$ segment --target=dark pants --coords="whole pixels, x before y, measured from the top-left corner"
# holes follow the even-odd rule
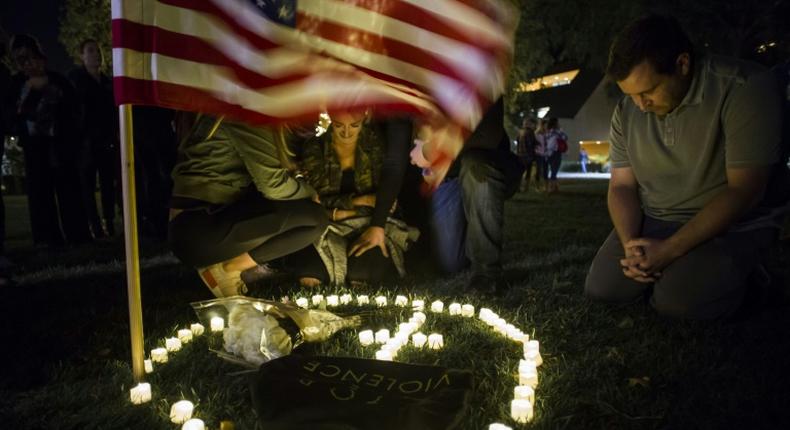
[[[111,144],[111,141],[95,142],[88,141],[85,158],[81,176],[83,188],[83,200],[88,218],[95,233],[101,232],[101,224],[98,213],[95,195],[97,175],[98,174],[100,196],[102,211],[102,217],[105,221],[109,233],[112,233],[113,224],[115,217],[116,206],[119,202],[121,184],[120,179],[120,155],[118,146]]]
[[[82,243],[90,240],[87,219],[82,201],[81,186],[78,169],[76,162],[78,149],[74,148],[74,155],[68,155],[69,148],[63,148],[67,143],[61,140],[49,137],[26,137],[24,141],[24,153],[30,218],[33,240],[35,244],[63,245],[63,233],[69,243]]]
[[[384,256],[379,247],[374,247],[358,257],[348,256],[347,261],[347,280],[352,281],[360,281],[374,283],[395,277],[397,273],[391,259]],[[329,282],[329,276],[326,267],[314,246],[308,246],[289,257],[289,266],[294,267],[295,274],[300,277],[309,277],[318,279],[324,283]],[[350,238],[349,243],[354,242]]]
[[[732,315],[742,302],[748,286],[746,280],[761,262],[762,257],[773,242],[776,235],[775,229],[767,228],[746,232],[723,234],[703,243],[665,268],[660,279],[653,284],[641,283],[626,277],[622,272],[620,261],[624,256],[623,247],[615,231],[612,231],[599,250],[592,263],[585,284],[585,294],[594,299],[610,302],[630,302],[649,294],[651,304],[660,314],[673,317],[695,319],[707,319]],[[643,223],[642,236],[651,238],[664,239],[675,233],[683,224],[658,220],[646,217]]]
[[[536,178],[542,179],[544,182],[548,180],[549,170],[547,157],[541,155],[536,157]]]
[[[196,209],[184,211],[169,223],[169,238],[174,254],[183,262],[194,267],[202,267],[225,261],[243,254],[248,253],[259,264],[290,254],[309,245],[322,234],[327,225],[327,217],[321,206],[309,200],[275,201],[265,199],[258,191],[250,191],[234,203],[216,209]]]
[[[504,202],[517,190],[523,169],[517,159],[511,155],[512,161],[504,154],[493,151],[471,151],[464,154],[460,161],[459,177],[447,180],[439,186],[432,196],[431,206],[432,232],[435,251],[441,267],[444,271],[452,273],[460,271],[471,263],[473,271],[481,273],[493,272],[500,268],[500,258],[503,240]]]
[[[559,152],[555,152],[550,156],[548,157],[547,162],[549,170],[550,170],[549,177],[550,180],[556,180],[559,169],[562,159],[562,154]]]

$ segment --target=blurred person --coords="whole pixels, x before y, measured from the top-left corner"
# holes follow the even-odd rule
[[[533,165],[537,165],[537,159],[536,148],[538,144],[535,134],[536,123],[534,119],[528,117],[523,120],[522,127],[519,131],[516,149],[516,154],[524,166],[524,173],[521,185],[521,191],[528,191],[533,170]],[[536,184],[540,184],[540,175],[536,174]]]
[[[559,191],[557,176],[562,159],[562,154],[567,151],[567,136],[564,131],[560,128],[558,119],[555,117],[551,117],[546,124],[544,155],[546,158],[547,166],[549,170],[548,175],[547,191],[550,193],[555,193]]]
[[[196,268],[201,279],[216,297],[226,297],[245,293],[248,287],[242,278],[242,272],[254,270],[257,278],[274,273],[267,263],[311,245],[326,229],[327,217],[321,206],[314,201],[316,192],[306,181],[294,174],[284,136],[276,130],[200,115],[178,147],[178,160],[173,170],[173,193],[170,204],[169,239],[174,254],[183,262]]]
[[[64,232],[66,241],[71,244],[85,243],[91,240],[82,199],[78,168],[80,149],[78,131],[81,110],[73,87],[64,76],[46,69],[46,58],[36,39],[28,35],[20,34],[13,37],[10,45],[12,58],[20,72],[13,77],[8,97],[15,108],[14,133],[18,135],[24,154],[31,228],[34,244],[61,247],[64,243]]]
[[[790,193],[788,170],[780,158],[780,94],[774,75],[755,63],[697,52],[674,17],[649,15],[633,21],[617,35],[610,48],[607,73],[626,95],[616,106],[611,123],[611,179],[609,184],[608,205],[614,228],[597,253],[586,276],[585,291],[590,298],[611,302],[630,302],[646,296],[659,314],[677,318],[704,319],[732,316],[748,294],[761,285],[756,280],[763,278],[766,250],[774,243]]]
[[[582,147],[580,147],[579,156],[579,160],[581,168],[582,173],[587,173],[587,165],[589,161],[589,156],[586,150]]]
[[[540,118],[537,123],[537,126],[534,132],[536,144],[535,148],[536,160],[536,178],[541,178],[536,180],[536,189],[539,191],[547,191],[548,187],[549,173],[546,144],[547,128],[547,120]]]
[[[83,109],[82,135],[83,139],[83,154],[81,176],[83,187],[83,198],[93,237],[115,236],[115,220],[116,206],[120,201],[120,156],[118,136],[118,116],[113,97],[112,80],[105,74],[100,71],[103,61],[102,53],[97,42],[92,39],[86,39],[80,45],[80,57],[83,65],[71,71],[68,76],[75,88]],[[95,193],[98,174],[102,213],[102,218],[99,217]]]

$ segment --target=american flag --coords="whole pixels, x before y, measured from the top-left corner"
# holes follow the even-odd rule
[[[220,114],[257,124],[315,120],[321,111],[374,107],[377,112],[400,112],[443,117],[466,130],[474,129],[485,109],[503,93],[513,47],[512,40],[518,16],[507,0],[264,0],[112,0],[113,60],[115,96],[117,104],[151,104],[183,110]]]

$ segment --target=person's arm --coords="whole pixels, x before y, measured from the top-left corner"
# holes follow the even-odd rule
[[[642,261],[644,253],[641,247],[632,243],[633,239],[639,238],[643,216],[640,199],[638,193],[638,183],[630,166],[611,169],[611,175],[607,197],[607,202],[611,220],[623,247],[625,257],[621,263],[624,275],[640,282],[651,282],[655,281],[654,275],[638,266]]]

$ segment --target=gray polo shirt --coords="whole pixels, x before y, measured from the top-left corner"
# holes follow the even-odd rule
[[[745,166],[770,166],[779,162],[780,146],[780,104],[776,82],[773,74],[753,63],[717,56],[703,56],[696,61],[690,88],[680,105],[663,118],[653,113],[643,113],[628,95],[619,102],[612,117],[610,133],[610,155],[612,168],[631,167],[639,186],[639,194],[644,211],[649,216],[663,220],[687,222],[727,185],[726,168]]]

